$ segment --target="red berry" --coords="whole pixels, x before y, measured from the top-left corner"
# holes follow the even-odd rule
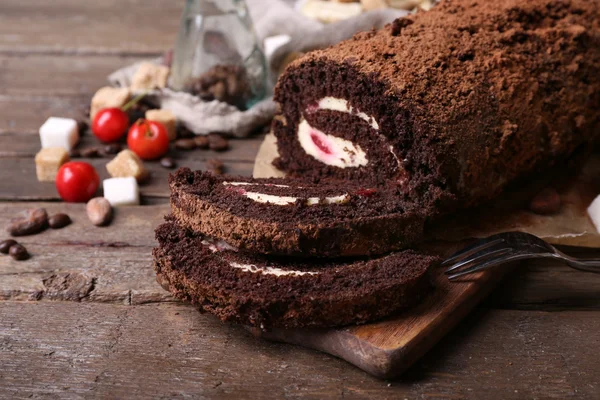
[[[360,196],[369,197],[373,196],[376,192],[376,189],[371,188],[367,188],[365,189],[361,189],[357,190],[356,194]]]
[[[104,142],[113,142],[119,140],[126,133],[129,126],[129,117],[125,112],[118,108],[104,108],[97,112],[92,123],[92,130],[95,136],[100,140]]]
[[[147,160],[152,160],[160,158],[167,153],[169,146],[169,139],[167,131],[162,123],[140,119],[130,127],[127,139],[128,147],[142,159]]]
[[[85,162],[66,162],[59,170],[56,177],[56,186],[59,194],[62,199],[67,202],[86,202],[94,196],[99,186],[99,176],[93,166]]]

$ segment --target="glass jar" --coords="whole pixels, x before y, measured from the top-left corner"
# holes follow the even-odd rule
[[[265,57],[258,45],[253,26],[245,1],[241,0],[187,0],[182,16],[171,68],[171,77],[170,86],[175,90],[187,91],[208,101],[213,100],[225,101],[242,109],[248,108],[264,97],[266,89],[266,79],[267,75]]]

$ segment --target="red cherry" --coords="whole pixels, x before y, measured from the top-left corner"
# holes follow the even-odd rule
[[[128,147],[143,160],[153,160],[159,158],[167,153],[169,146],[169,139],[167,131],[163,124],[159,122],[140,119],[133,124],[129,130],[127,141]]]
[[[104,108],[97,112],[92,123],[92,131],[98,139],[104,142],[113,142],[119,140],[126,133],[129,126],[129,117],[124,111],[119,108]]]
[[[86,202],[94,196],[99,186],[99,176],[93,166],[85,162],[66,162],[59,170],[56,177],[56,187],[61,198],[67,202]]]
[[[365,189],[361,189],[357,190],[356,194],[360,196],[369,197],[373,196],[377,191],[376,190],[376,189],[371,188],[367,188]]]

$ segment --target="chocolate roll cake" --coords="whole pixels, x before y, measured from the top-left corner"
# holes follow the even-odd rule
[[[278,82],[275,94],[281,110],[273,124],[280,154],[274,165],[292,175],[308,177],[332,177],[360,182],[365,186],[397,188],[406,202],[420,205],[430,216],[476,205],[499,194],[506,186],[564,161],[580,148],[587,147],[600,133],[600,3],[596,0],[446,0],[430,11],[397,20],[380,31],[365,32],[325,50],[311,52],[290,65]]]
[[[428,270],[439,261],[436,257],[423,255],[413,251],[406,251],[374,259],[347,261],[309,261],[275,258],[241,253],[225,242],[211,240],[198,233],[191,233],[169,220],[155,231],[160,246],[153,251],[158,282],[177,297],[191,302],[204,311],[217,315],[220,319],[262,328],[277,327],[291,328],[300,327],[331,327],[364,322],[379,319],[415,304],[424,297],[431,285]]]
[[[209,173],[182,168],[170,177],[171,201],[172,213],[178,224],[187,229],[226,241],[241,250],[267,254],[326,257],[369,255],[380,254],[404,248],[422,238],[424,217],[420,211],[404,204],[397,191],[367,187],[351,182],[285,178],[281,179],[253,179],[245,177],[215,176]]]

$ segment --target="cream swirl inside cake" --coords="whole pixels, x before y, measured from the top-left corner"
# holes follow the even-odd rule
[[[299,99],[295,115],[288,115],[277,117],[273,128],[277,138],[280,158],[274,162],[277,167],[286,170],[295,170],[299,177],[305,173],[312,176],[317,175],[324,177],[336,177],[364,182],[369,185],[397,186],[403,192],[407,192],[411,179],[411,175],[405,166],[405,155],[397,150],[401,148],[399,141],[390,139],[384,132],[384,123],[389,123],[387,118],[358,103],[353,97],[338,93],[304,100]],[[294,153],[292,158],[288,149]]]
[[[300,200],[304,200],[304,204],[310,206],[320,204],[336,204],[343,203],[349,199],[348,193],[342,193],[338,195],[317,197],[310,197],[295,195],[291,195],[292,193],[305,192],[311,192],[310,188],[300,187],[292,187],[288,185],[282,185],[263,183],[237,182],[223,182],[223,186],[232,188],[237,193],[259,203],[265,203],[284,206],[293,204]],[[277,188],[277,194],[267,193],[270,188]],[[253,189],[248,189],[249,186]],[[242,186],[247,188],[241,188]]]

